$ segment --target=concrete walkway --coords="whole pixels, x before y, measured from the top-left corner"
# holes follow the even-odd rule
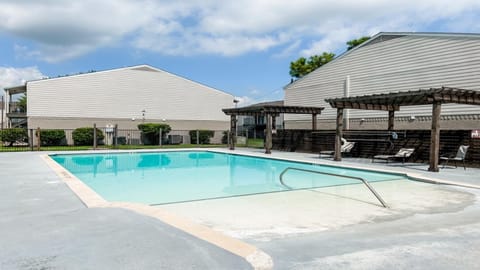
[[[40,157],[43,153],[0,153],[0,250],[0,269],[252,269],[244,259],[168,225],[159,220],[119,208],[87,208],[47,165]],[[319,232],[287,234],[282,237],[245,237],[243,240],[258,247],[273,258],[274,269],[477,269],[480,250],[480,189],[432,185],[436,191],[458,196],[449,196],[449,201],[428,210],[417,211],[413,201],[408,211],[392,218],[378,217],[367,221],[335,227]],[[426,177],[472,185],[480,185],[480,169],[444,169],[439,173],[429,173],[420,165],[400,166],[396,164],[371,164],[365,160],[345,160],[340,163],[325,159],[320,162],[327,164],[357,166],[422,174]],[[273,157],[319,162],[316,154],[273,152]],[[262,154],[260,150],[236,150],[245,153]],[[237,219],[251,219],[247,213]],[[220,205],[226,201],[216,200]],[[430,198],[424,197],[426,204]]]
[[[448,186],[448,188],[473,194],[476,198],[459,209],[449,209],[445,207],[429,213],[418,213],[404,218],[382,222],[371,222],[342,228],[338,230],[287,238],[269,242],[258,242],[257,245],[271,255],[279,269],[478,269],[478,258],[480,254],[480,189],[462,188]],[[372,163],[370,159],[344,158],[343,162],[336,162],[329,159],[322,159],[322,162],[334,165],[344,165],[423,175],[426,178],[432,178],[450,183],[456,183],[460,185],[472,185],[480,188],[480,169],[457,167],[441,168],[439,173],[429,172],[427,164],[414,164],[388,163],[380,162]],[[295,153],[294,156],[301,156],[307,160],[316,160],[318,155]],[[299,249],[304,252],[292,254],[288,251]],[[287,156],[290,154],[281,152],[276,155]]]
[[[100,208],[87,208],[44,162],[40,157],[41,153],[0,153],[0,270],[13,269],[251,269],[251,265],[241,258],[150,217],[140,215],[124,209]]]

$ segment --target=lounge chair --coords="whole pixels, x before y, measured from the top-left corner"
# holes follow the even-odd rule
[[[401,159],[403,164],[406,160],[408,158],[412,155],[415,150],[414,148],[401,148],[396,154],[392,155],[376,155],[372,158],[372,162],[374,162],[375,159],[379,159],[384,160],[388,163],[390,160]]]
[[[341,139],[342,143],[341,148],[341,153],[350,153],[354,146],[355,146],[355,142],[348,142],[346,139],[342,138]],[[320,157],[325,156],[333,156],[335,152],[335,151],[328,150],[326,151],[320,151],[320,154],[319,152]]]
[[[456,154],[457,155],[445,155],[440,157],[440,161],[441,160],[445,161],[442,168],[445,168],[450,160],[454,161],[455,168],[457,168],[457,161],[461,161],[463,162],[464,170],[466,170],[465,162],[465,158],[469,147],[468,145],[461,145],[458,150]]]

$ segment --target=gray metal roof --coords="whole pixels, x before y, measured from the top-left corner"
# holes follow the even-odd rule
[[[324,107],[314,107],[294,106],[272,105],[254,105],[238,108],[230,108],[222,109],[223,112],[228,115],[255,115],[276,114],[284,113],[293,114],[320,114]]]
[[[7,92],[8,91],[10,95],[18,94],[21,93],[25,93],[26,91],[26,85],[21,85],[19,86],[7,87],[3,89]]]

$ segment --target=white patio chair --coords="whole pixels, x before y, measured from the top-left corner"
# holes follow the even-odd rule
[[[350,153],[353,148],[354,148],[355,144],[355,142],[350,142],[343,138],[341,138],[342,143],[341,148],[341,153]],[[335,151],[328,150],[326,151],[320,151],[319,155],[321,156],[319,157],[326,156],[333,156],[335,152]]]
[[[457,161],[462,161],[464,168],[465,171],[466,169],[465,163],[465,159],[469,146],[470,145],[461,145],[457,151],[456,155],[451,155],[441,156],[440,159],[444,161],[443,167],[441,168],[445,168],[448,164],[449,161],[454,161],[455,168],[457,168]]]
[[[401,159],[403,164],[406,160],[408,158],[412,155],[415,150],[414,148],[401,148],[396,154],[392,155],[376,155],[372,158],[372,162],[374,162],[375,159],[379,159],[384,160],[388,163],[390,160]]]

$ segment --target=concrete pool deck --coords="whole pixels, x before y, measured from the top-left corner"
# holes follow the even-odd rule
[[[405,182],[394,185],[375,184],[375,188],[384,196],[392,208],[382,209],[365,187],[346,187],[320,191],[286,192],[163,206],[159,207],[259,248],[273,259],[274,269],[458,269],[478,269],[477,259],[480,254],[480,189]],[[98,208],[87,208],[40,157],[47,153],[0,153],[0,240],[0,269],[248,269],[252,267],[245,259],[156,219],[120,207]],[[460,182],[465,185],[480,185],[480,169],[445,169],[438,173],[429,173],[416,163],[404,166],[367,163],[363,160],[345,160],[341,163],[323,160],[312,154],[274,152],[272,156],[313,162],[401,171],[446,181]],[[234,152],[263,155],[260,150],[239,149]],[[252,224],[265,224],[265,227],[252,227]]]

